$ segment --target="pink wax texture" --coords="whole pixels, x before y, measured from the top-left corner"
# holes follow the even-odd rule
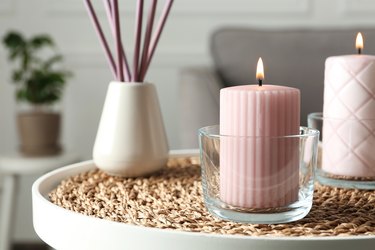
[[[327,172],[333,174],[338,175],[360,177],[375,177],[375,155],[373,152],[375,145],[375,56],[365,55],[346,55],[327,58],[325,65],[324,100],[323,117],[324,115],[323,132],[323,146],[322,169]]]
[[[300,109],[300,91],[294,88],[272,85],[245,85],[220,89],[220,132],[222,136],[220,142],[220,199],[226,203],[235,206],[249,208],[261,208],[285,206],[297,200],[299,185],[299,138],[282,136],[299,135]]]

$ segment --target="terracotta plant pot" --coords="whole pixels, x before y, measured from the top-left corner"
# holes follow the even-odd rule
[[[60,127],[60,122],[61,118],[59,113],[47,112],[27,112],[18,114],[17,119],[20,141],[20,151],[24,154],[28,156],[42,156],[55,155],[61,152],[61,147],[59,143]]]

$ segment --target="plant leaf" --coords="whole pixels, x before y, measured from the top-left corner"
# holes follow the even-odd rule
[[[11,31],[5,35],[3,39],[3,43],[9,50],[9,59],[12,60],[13,60],[25,50],[27,45],[25,40],[24,39],[21,34],[17,33],[18,32]]]
[[[27,71],[29,64],[30,59],[30,55],[28,51],[26,50],[24,50],[22,54],[22,67],[24,71]]]
[[[17,101],[25,101],[27,100],[27,96],[26,89],[18,89],[16,92],[16,97]]]
[[[63,60],[63,59],[62,55],[56,55],[54,56],[53,56],[48,59],[44,62],[42,68],[43,66],[44,70],[46,70],[50,69],[53,65],[54,64]]]
[[[29,77],[25,87],[26,93],[25,91],[27,101],[35,104],[50,103],[57,101],[61,98],[62,92],[65,82],[66,72],[62,71],[51,71],[33,70],[31,76]]]
[[[38,49],[46,45],[49,46],[54,46],[53,40],[47,35],[40,35],[33,37],[30,41],[30,46],[35,49]]]
[[[16,83],[21,81],[23,77],[23,73],[25,73],[21,70],[15,70],[12,75],[12,78],[15,83],[16,81]]]
[[[20,47],[24,47],[26,43],[26,42],[20,33],[19,33],[12,31],[11,31],[4,36],[3,41],[4,45],[10,49],[15,49]]]

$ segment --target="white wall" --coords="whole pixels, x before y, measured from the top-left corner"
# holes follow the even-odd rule
[[[175,0],[175,4],[148,75],[147,80],[156,84],[158,91],[171,148],[179,148],[178,125],[178,72],[180,68],[190,65],[210,65],[208,42],[211,32],[217,28],[223,26],[284,27],[300,27],[375,26],[375,2],[371,0],[209,0]],[[0,36],[10,29],[18,29],[28,35],[45,32],[51,34],[57,42],[61,51],[66,57],[66,66],[74,72],[75,76],[69,81],[62,106],[64,114],[64,130],[62,141],[67,149],[76,151],[85,159],[91,158],[91,151],[107,85],[112,78],[100,46],[83,7],[82,1],[76,0],[0,0]],[[18,146],[14,120],[16,108],[13,96],[14,89],[10,82],[10,68],[6,60],[6,54],[1,46],[0,51],[0,152],[12,151]],[[16,223],[16,240],[32,240],[37,239],[31,227],[30,186],[36,176],[23,178],[22,189]],[[135,0],[122,0],[119,5],[129,7],[122,11],[124,39],[129,56],[133,45],[132,38]],[[94,3],[101,8],[101,1],[95,0]],[[101,9],[100,16],[104,18],[104,13]],[[160,0],[159,4],[165,2]]]

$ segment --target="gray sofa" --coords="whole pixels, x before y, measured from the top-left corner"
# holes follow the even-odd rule
[[[180,73],[180,97],[181,102],[180,113],[180,142],[182,148],[198,148],[197,130],[201,127],[219,123],[219,92],[222,87],[255,83],[255,73],[258,57],[262,57],[265,65],[265,84],[285,85],[301,89],[301,125],[305,125],[308,113],[321,111],[323,106],[324,68],[325,59],[330,56],[357,53],[354,46],[356,33],[360,30],[363,34],[365,42],[364,54],[375,54],[375,29],[362,29],[358,28],[329,30],[308,30],[304,29],[274,30],[261,30],[246,28],[225,28],[216,31],[212,34],[210,44],[214,65],[210,68],[196,66],[182,69]]]

